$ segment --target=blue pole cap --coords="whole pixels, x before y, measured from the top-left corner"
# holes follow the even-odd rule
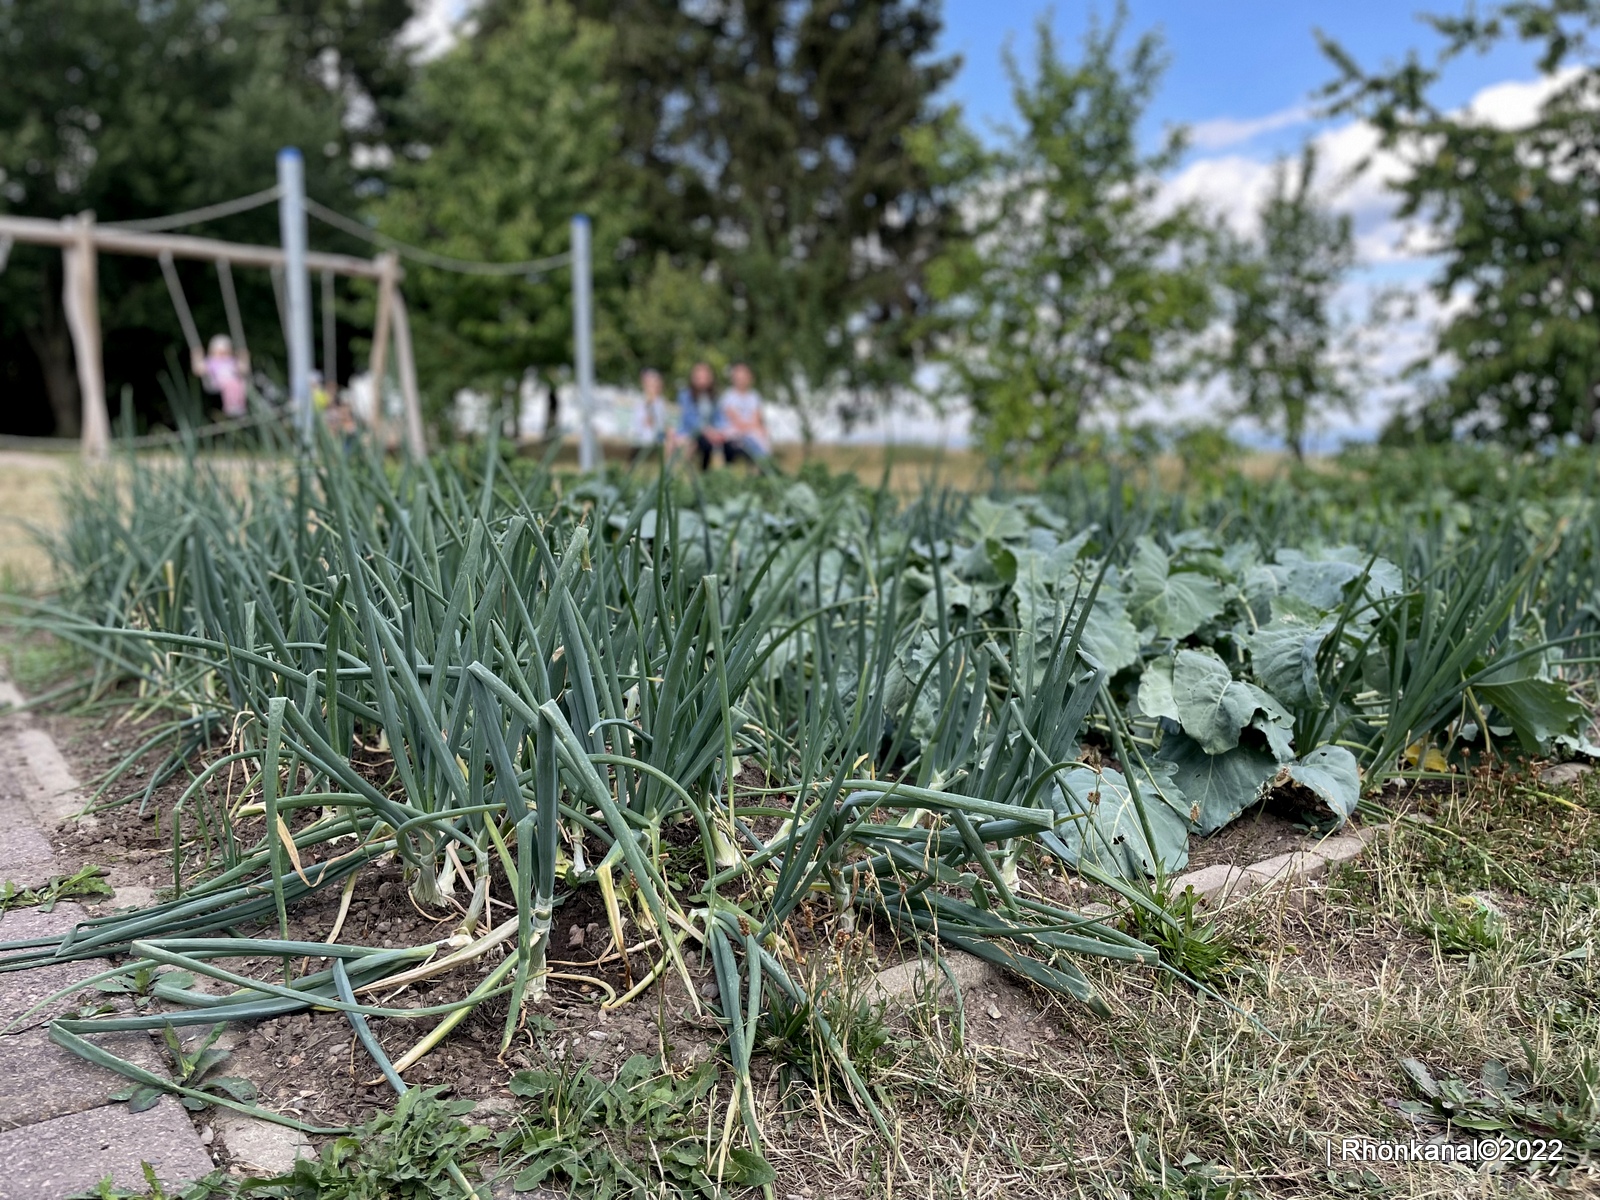
[[[301,152],[298,147],[291,146],[281,148],[278,154],[278,158],[298,158],[302,157]]]

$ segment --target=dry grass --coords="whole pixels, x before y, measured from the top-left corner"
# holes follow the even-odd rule
[[[0,450],[0,590],[38,591],[48,584],[50,560],[39,546],[34,532],[38,529],[53,529],[60,518],[58,495],[60,483],[77,464],[77,457],[69,454]]]
[[[851,473],[868,486],[875,486],[886,477],[890,491],[897,495],[916,495],[930,485],[966,490],[982,490],[994,485],[993,473],[981,454],[968,450],[945,450],[933,447],[876,445],[824,446],[783,445],[776,448],[775,461],[785,471],[796,471],[807,463],[820,463],[833,473]],[[1014,487],[1018,481],[1011,480],[1007,483]]]
[[[51,561],[41,544],[39,535],[52,533],[62,521],[62,488],[84,465],[75,452],[0,449],[0,592],[39,593],[50,587]],[[213,470],[231,473],[243,488],[266,460],[236,456],[214,455],[205,460]],[[185,460],[167,451],[140,453],[139,460],[143,467],[178,467]],[[122,470],[114,465],[99,470]]]
[[[967,450],[950,450],[918,445],[806,445],[791,443],[774,447],[774,463],[781,471],[793,473],[808,463],[820,463],[833,473],[851,473],[866,486],[877,486],[887,475],[890,491],[899,496],[916,496],[929,484],[963,490],[985,490],[994,484],[994,474],[981,454]],[[601,449],[605,461],[622,465],[634,463],[643,452],[633,442],[602,440]],[[575,470],[578,462],[577,438],[568,438],[555,453],[552,463],[561,470]],[[521,445],[522,454],[541,458],[549,449],[542,441],[530,440]],[[1004,481],[1008,487],[1029,486],[1026,479],[1009,478]]]
[[[983,452],[969,449],[950,449],[921,445],[863,444],[837,445],[787,443],[774,447],[774,464],[792,474],[808,463],[819,463],[834,473],[850,473],[867,486],[876,486],[886,478],[890,492],[900,497],[918,496],[928,485],[970,491],[986,491],[997,484],[1009,490],[1029,490],[1038,484],[1038,478],[1019,469],[1003,469],[998,476]],[[1332,472],[1339,469],[1331,459],[1311,457],[1299,464],[1284,452],[1248,451],[1231,461],[1229,469],[1252,481],[1261,482],[1292,471]],[[1144,464],[1122,463],[1134,483],[1152,478],[1169,489],[1184,484],[1189,469],[1180,457],[1165,453]],[[635,461],[641,450],[631,442],[605,440],[601,447],[605,460],[623,465]],[[552,460],[560,469],[576,469],[579,451],[576,438],[567,438]],[[523,445],[523,454],[542,455],[546,448],[542,442],[530,441]]]
[[[773,1131],[782,1178],[797,1195],[823,1197],[1122,1197],[1137,1200],[1352,1196],[1571,1196],[1600,1194],[1600,1163],[1562,1171],[1341,1163],[1337,1139],[1427,1140],[1445,1127],[1408,1116],[1399,1106],[1418,1097],[1399,1060],[1417,1058],[1438,1077],[1477,1081],[1486,1061],[1503,1062],[1544,1102],[1584,1109],[1589,1137],[1600,1138],[1600,1100],[1578,1074],[1600,1049],[1600,965],[1594,957],[1600,918],[1600,783],[1574,795],[1481,780],[1455,794],[1416,799],[1416,813],[1330,882],[1294,895],[1256,896],[1229,906],[1218,921],[1244,949],[1225,991],[1234,1011],[1166,978],[1101,968],[1098,978],[1114,1010],[1110,1020],[1006,985],[966,998],[966,1048],[951,1047],[952,1007],[912,1011],[898,1043],[899,1061],[883,1082],[898,1112],[901,1163],[895,1168],[865,1128],[840,1113]],[[1473,893],[1488,899],[1507,916],[1503,941],[1455,953],[1439,916]]]

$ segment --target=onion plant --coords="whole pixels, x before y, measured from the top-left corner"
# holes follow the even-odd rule
[[[95,804],[148,803],[161,781],[185,779],[172,813],[171,899],[144,911],[92,919],[60,938],[0,945],[0,970],[113,953],[130,956],[120,971],[161,968],[161,1014],[55,1021],[54,1037],[83,1054],[91,1032],[269,1017],[313,1007],[345,1012],[370,1051],[369,1017],[437,1015],[440,1023],[408,1055],[378,1064],[393,1081],[486,1000],[509,996],[502,1049],[546,991],[552,915],[564,891],[597,886],[619,949],[632,923],[655,958],[623,1002],[671,972],[699,1005],[693,970],[709,960],[736,1084],[733,1104],[759,1149],[749,1070],[770,998],[807,1005],[796,965],[806,948],[792,918],[808,904],[843,927],[874,913],[915,940],[935,939],[1006,964],[1043,986],[1096,1004],[1082,959],[1155,963],[1156,952],[1096,917],[1049,902],[1017,882],[1018,860],[1062,852],[1061,832],[1087,818],[1062,804],[1052,778],[1075,759],[1082,725],[1103,694],[1104,674],[1079,652],[1087,605],[1057,621],[1048,669],[1015,652],[1016,630],[938,605],[939,654],[907,687],[892,680],[923,602],[903,585],[914,542],[940,540],[958,515],[938,496],[901,512],[884,498],[683,505],[670,478],[624,488],[593,481],[565,493],[547,475],[513,476],[492,449],[478,473],[404,467],[323,445],[309,463],[163,469],[128,463],[121,482],[81,483],[61,545],[64,591],[15,615],[89,652],[101,695],[120,683],[169,716],[137,753],[168,747],[158,778],[119,794],[121,770],[108,773]],[[469,878],[472,898],[459,927],[441,943],[391,951],[290,939],[293,909],[310,892],[359,888],[362,867],[389,856],[402,862],[416,903],[432,907]],[[370,995],[484,960],[496,963],[465,998],[427,1009],[386,1009]],[[820,1008],[809,1005],[816,1032],[861,1108],[886,1131],[885,1119]],[[267,980],[228,969],[229,957],[266,955],[307,965]],[[692,831],[688,888],[668,882],[679,826]],[[927,696],[938,721],[925,737],[906,718]],[[180,982],[198,976],[234,989],[222,999]],[[264,930],[254,938],[211,936],[244,927]],[[495,926],[491,904],[515,914]]]
[[[1597,553],[1591,507],[1560,528],[1483,516],[1469,538],[1454,517],[1403,525],[1390,514],[1314,512],[1294,496],[1257,488],[1200,508],[1122,488],[1005,506],[932,492],[907,505],[847,490],[825,501],[805,485],[689,498],[674,478],[561,480],[505,462],[491,443],[478,465],[391,465],[323,443],[307,460],[140,466],[78,484],[57,550],[64,586],[52,601],[15,601],[11,619],[73,643],[92,659],[91,702],[135,702],[155,717],[147,740],[105,776],[93,805],[140,804],[171,784],[171,898],[142,911],[90,919],[64,936],[0,945],[0,971],[121,953],[120,973],[157,970],[161,1014],[55,1021],[53,1037],[84,1054],[94,1032],[339,1010],[392,1084],[490,999],[508,999],[501,1050],[547,993],[553,913],[574,889],[595,887],[628,977],[622,1005],[672,976],[698,1007],[696,971],[708,963],[736,1082],[731,1107],[760,1149],[749,1071],[770,1007],[804,1012],[858,1106],[886,1132],[885,1118],[798,968],[818,913],[836,932],[872,915],[906,936],[971,952],[1077,1001],[1099,1005],[1084,961],[1159,965],[1157,950],[1102,917],[1051,901],[1026,866],[1065,865],[1164,923],[1143,877],[1178,866],[1212,765],[1228,762],[1245,794],[1212,799],[1235,812],[1279,769],[1317,783],[1307,752],[1338,753],[1378,782],[1417,739],[1459,730],[1488,707],[1535,732],[1572,724],[1552,656],[1571,666],[1593,632]],[[439,942],[387,951],[340,941],[344,915],[369,863],[399,860],[417,905],[438,909],[464,884],[459,923]],[[472,966],[474,984],[462,998],[426,1009],[384,1007],[373,996]],[[366,1021],[395,1014],[439,1018],[417,1045],[390,1062]],[[340,914],[326,944],[290,937],[305,896],[337,888]],[[283,960],[270,981],[226,966],[240,956]],[[163,748],[164,763],[130,792],[126,768]],[[1116,767],[1083,761],[1086,735]],[[234,989],[223,997],[192,985],[201,976]],[[1263,689],[1282,675],[1282,704]]]

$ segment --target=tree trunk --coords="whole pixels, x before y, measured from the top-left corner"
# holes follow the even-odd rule
[[[47,269],[40,274],[42,288],[39,324],[27,328],[26,336],[40,363],[48,400],[54,418],[54,432],[57,437],[78,438],[81,432],[82,403],[73,344],[62,307],[60,280],[58,272]]]

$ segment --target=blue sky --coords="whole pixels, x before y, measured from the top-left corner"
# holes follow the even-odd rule
[[[1318,29],[1341,44],[1369,69],[1398,65],[1414,47],[1428,63],[1438,48],[1438,37],[1417,15],[1426,11],[1458,11],[1464,0],[1399,4],[1362,0],[1314,4],[1260,0],[1129,0],[1127,38],[1157,28],[1166,42],[1169,68],[1148,117],[1146,136],[1152,148],[1168,123],[1191,127],[1192,149],[1165,184],[1168,197],[1201,203],[1246,234],[1270,181],[1273,159],[1296,152],[1308,138],[1318,143],[1327,201],[1354,219],[1361,263],[1341,297],[1347,318],[1361,323],[1379,289],[1399,287],[1417,296],[1418,316],[1388,324],[1359,351],[1369,371],[1393,380],[1402,367],[1431,353],[1433,325],[1446,309],[1426,288],[1440,265],[1423,250],[1424,231],[1406,228],[1394,217],[1395,199],[1387,184],[1404,170],[1396,157],[1378,152],[1373,130],[1347,117],[1328,119],[1315,115],[1315,92],[1335,75],[1316,40]],[[1023,0],[945,0],[943,49],[964,59],[948,95],[961,104],[974,128],[993,138],[1012,115],[1011,88],[1001,58],[1008,45],[1026,69],[1033,54],[1035,25],[1042,16],[1049,20],[1062,55],[1073,58],[1093,13],[1109,19],[1115,3],[1050,5]],[[1433,95],[1444,106],[1470,106],[1489,119],[1513,125],[1529,116],[1542,93],[1532,50],[1520,44],[1501,44],[1488,54],[1469,54],[1453,62]],[[1322,431],[1326,442],[1373,436],[1405,389],[1379,385],[1367,395],[1358,414],[1332,419]],[[1145,416],[1177,415],[1189,418],[1217,411],[1215,391],[1195,389],[1153,402]]]
[[[1271,2],[1267,0],[1137,0],[1129,5],[1129,33],[1159,28],[1166,41],[1171,64],[1151,114],[1153,132],[1166,122],[1193,124],[1218,119],[1248,120],[1286,112],[1307,103],[1311,93],[1333,75],[1313,33],[1320,28],[1370,66],[1400,62],[1410,47],[1434,48],[1434,33],[1416,17],[1422,11],[1455,11],[1449,0],[1434,6],[1364,0],[1324,3]],[[1010,87],[1000,60],[1007,43],[1025,64],[1032,52],[1034,27],[1041,16],[1048,16],[1064,51],[1073,53],[1093,12],[1106,19],[1114,12],[1113,4],[1040,4],[1016,0],[945,0],[944,51],[962,55],[964,65],[951,90],[980,131],[1011,117]],[[1462,103],[1482,87],[1509,79],[1533,76],[1533,55],[1520,45],[1504,45],[1487,55],[1470,55],[1454,63],[1438,95],[1447,103]],[[1305,129],[1281,128],[1256,140],[1271,150],[1296,146]]]

